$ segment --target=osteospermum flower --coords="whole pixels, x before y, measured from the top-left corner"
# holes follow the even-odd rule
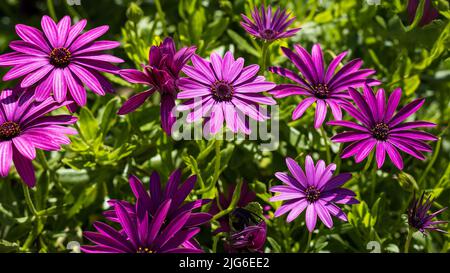
[[[396,114],[395,112],[400,100],[402,92],[400,88],[395,89],[389,98],[386,105],[385,91],[380,88],[376,95],[369,86],[364,86],[364,96],[354,89],[350,88],[349,92],[357,107],[357,108],[350,104],[343,106],[346,111],[354,118],[360,122],[360,124],[348,121],[332,121],[327,124],[346,127],[351,130],[335,135],[330,139],[334,142],[352,142],[342,152],[341,157],[346,158],[354,156],[357,163],[363,161],[375,147],[376,149],[375,155],[378,168],[382,167],[385,161],[386,152],[395,166],[399,169],[403,169],[403,160],[398,150],[400,150],[421,160],[426,159],[422,152],[431,152],[432,148],[424,141],[434,141],[438,139],[432,134],[412,129],[422,127],[432,127],[436,124],[424,121],[403,122],[422,107],[425,99],[417,99],[402,108]]]
[[[283,38],[294,36],[301,28],[297,28],[288,30],[285,30],[292,24],[296,17],[289,19],[290,15],[285,9],[281,10],[279,7],[273,14],[272,7],[269,5],[266,11],[264,5],[261,5],[259,10],[256,6],[251,14],[252,20],[245,15],[241,14],[243,21],[239,22],[242,26],[247,32],[255,37],[259,38],[266,41],[271,41]]]
[[[63,126],[75,123],[77,119],[69,115],[46,116],[46,114],[66,105],[68,102],[62,103],[58,103],[51,98],[48,98],[41,102],[36,102],[32,91],[17,90],[3,90],[0,94],[0,174],[3,178],[8,175],[11,166],[13,162],[16,169],[21,178],[29,187],[33,187],[36,182],[34,170],[32,162],[36,156],[36,149],[51,151],[55,151],[60,150],[62,144],[69,144],[70,140],[66,135],[78,134],[76,130],[72,128],[68,128]]]
[[[259,66],[255,65],[244,67],[244,58],[239,58],[235,60],[232,53],[228,51],[223,58],[213,51],[210,57],[210,61],[203,59],[196,55],[193,55],[192,60],[193,66],[186,65],[182,71],[190,77],[188,78],[181,78],[179,82],[179,87],[181,91],[176,98],[181,99],[190,99],[178,108],[181,110],[194,109],[188,116],[186,121],[191,122],[198,120],[205,116],[209,122],[210,133],[214,134],[221,130],[225,120],[228,128],[235,133],[239,131],[249,135],[251,131],[248,124],[244,119],[247,115],[251,118],[258,121],[263,121],[270,118],[259,110],[259,104],[271,105],[276,104],[275,100],[260,93],[275,88],[275,83],[267,82],[263,76],[258,76]]]
[[[15,52],[0,55],[0,66],[13,66],[4,76],[2,80],[10,80],[22,78],[20,84],[22,88],[36,86],[35,97],[37,101],[43,101],[53,94],[54,99],[58,102],[62,102],[68,99],[81,106],[86,105],[86,86],[100,96],[112,91],[112,86],[99,72],[115,73],[119,69],[110,63],[121,63],[124,61],[114,56],[102,53],[102,51],[118,47],[121,43],[114,41],[94,41],[99,37],[106,33],[109,27],[104,25],[81,34],[86,25],[87,21],[83,19],[71,27],[71,17],[65,16],[57,24],[48,16],[43,16],[41,22],[43,32],[33,27],[20,24],[16,25],[16,32],[22,40],[12,41],[9,45]]]
[[[94,223],[94,226],[98,232],[84,232],[84,236],[96,245],[86,245],[81,247],[82,251],[88,253],[199,253],[204,252],[200,249],[195,247],[187,247],[183,245],[193,238],[200,230],[199,228],[186,228],[186,224],[190,216],[190,211],[186,211],[169,221],[167,218],[171,205],[172,200],[167,198],[158,208],[154,215],[150,215],[146,209],[146,206],[139,199],[135,206],[136,216],[130,214],[122,204],[118,203],[114,209],[123,230],[117,231],[112,227],[101,222]]]
[[[325,67],[323,52],[319,44],[314,44],[311,56],[301,45],[295,45],[295,53],[288,48],[282,47],[284,53],[301,73],[303,77],[300,76],[288,69],[280,67],[269,67],[268,70],[287,78],[295,82],[295,84],[282,84],[278,86],[270,92],[276,98],[282,98],[295,95],[301,95],[305,97],[295,109],[292,115],[293,120],[299,119],[312,104],[316,103],[314,127],[320,128],[327,115],[327,108],[330,107],[333,115],[336,120],[340,120],[342,117],[341,105],[346,103],[348,96],[348,87],[359,87],[367,83],[371,85],[379,84],[379,81],[367,78],[377,71],[369,69],[360,69],[363,63],[361,59],[355,59],[347,63],[340,69],[335,72],[342,59],[346,56],[347,52],[342,53],[332,60],[327,69]]]
[[[424,198],[425,194],[424,192],[418,200],[415,195],[409,206],[408,211],[408,222],[409,226],[425,234],[426,234],[430,231],[436,231],[440,232],[447,233],[446,231],[438,228],[437,225],[444,224],[448,223],[448,221],[443,221],[433,220],[435,217],[447,209],[447,207],[441,209],[433,213],[429,214],[428,213],[434,201],[429,195],[425,201]]]
[[[186,202],[186,199],[193,189],[197,180],[197,176],[191,176],[183,183],[181,183],[181,170],[176,170],[171,174],[164,189],[161,185],[161,181],[159,175],[156,171],[152,173],[149,186],[149,191],[147,191],[143,184],[136,176],[132,175],[129,178],[129,183],[136,200],[139,200],[150,215],[154,215],[159,207],[168,199],[173,199],[166,217],[169,220],[173,219],[189,210],[190,214],[186,226],[190,227],[202,225],[210,220],[212,216],[208,213],[196,212],[193,211],[209,203],[211,201],[207,199],[199,199],[190,202]],[[128,202],[120,200],[109,200],[109,204],[113,207],[113,209],[104,213],[104,214],[109,220],[117,222],[119,220],[114,209],[116,204],[120,203],[124,207],[125,207],[130,215],[134,215],[135,213],[133,205]]]
[[[333,177],[333,172],[336,168],[335,164],[326,165],[324,161],[320,159],[315,166],[313,160],[308,154],[305,163],[305,173],[302,169],[293,159],[287,158],[286,163],[292,176],[281,172],[278,172],[274,175],[286,185],[272,187],[269,191],[280,193],[270,199],[271,202],[280,201],[286,201],[275,211],[274,216],[278,217],[289,212],[287,218],[287,222],[291,222],[295,219],[306,209],[306,226],[311,233],[314,230],[318,216],[327,228],[331,228],[333,225],[332,215],[343,221],[347,221],[347,215],[335,204],[356,204],[360,202],[353,197],[356,195],[353,191],[340,187],[351,178],[351,173],[343,173]]]
[[[118,114],[123,115],[134,111],[139,107],[157,90],[161,95],[161,124],[164,131],[169,135],[171,134],[172,125],[174,124],[175,118],[172,113],[175,103],[176,94],[178,91],[177,83],[180,71],[189,60],[194,53],[196,49],[195,47],[185,47],[176,52],[175,44],[172,38],[166,38],[160,46],[151,46],[149,54],[149,65],[143,65],[143,71],[131,69],[125,69],[120,71],[120,75],[126,80],[133,83],[149,85],[150,89],[135,95],[130,98],[119,110]]]

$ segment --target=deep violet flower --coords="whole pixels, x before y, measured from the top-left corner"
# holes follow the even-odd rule
[[[112,85],[98,72],[116,73],[119,69],[110,63],[119,63],[124,61],[114,56],[102,53],[102,51],[118,47],[121,43],[114,41],[94,41],[107,32],[109,27],[105,25],[93,29],[81,34],[86,25],[87,21],[83,19],[71,27],[71,18],[67,16],[63,17],[57,25],[49,16],[43,16],[41,22],[43,32],[33,27],[20,24],[16,25],[16,32],[22,40],[12,41],[9,46],[15,52],[0,55],[0,66],[13,66],[3,77],[5,81],[21,78],[21,88],[36,86],[35,97],[37,101],[43,101],[52,95],[57,102],[62,102],[68,99],[81,106],[86,105],[86,94],[85,85],[95,93],[102,96],[107,92],[112,92]],[[69,107],[73,110],[75,105]]]
[[[188,78],[180,78],[179,85],[181,92],[177,94],[178,99],[190,99],[180,106],[178,110],[194,110],[187,115],[187,122],[193,122],[198,120],[203,117],[207,117],[210,133],[215,134],[221,130],[225,121],[228,128],[235,133],[239,131],[249,135],[251,131],[248,124],[245,119],[245,115],[257,121],[263,121],[270,118],[259,110],[259,104],[271,105],[276,104],[275,100],[262,94],[262,92],[269,90],[275,87],[275,83],[267,82],[263,76],[257,76],[259,69],[259,65],[250,65],[244,68],[244,58],[239,58],[235,60],[232,53],[228,51],[223,58],[213,51],[210,57],[210,61],[203,59],[196,55],[193,55],[192,60],[193,66],[186,65],[182,71],[190,77]]]
[[[268,67],[269,72],[278,74],[295,82],[295,84],[280,84],[270,92],[276,98],[283,98],[288,96],[299,95],[307,96],[300,103],[293,112],[292,119],[295,120],[299,118],[303,115],[307,108],[316,103],[314,127],[320,128],[327,115],[327,107],[329,106],[335,119],[339,121],[342,117],[341,105],[346,103],[346,101],[349,97],[347,91],[349,87],[360,87],[367,82],[370,85],[376,85],[380,83],[379,81],[367,78],[377,71],[370,69],[360,69],[363,63],[361,59],[355,59],[347,63],[335,73],[338,66],[343,59],[347,55],[347,51],[343,52],[331,61],[327,69],[325,67],[323,52],[319,44],[314,44],[311,56],[301,45],[294,45],[296,53],[287,48],[282,47],[283,52],[301,73],[303,77],[301,77],[292,71],[288,69],[280,67]]]
[[[263,218],[255,213],[243,208],[236,208],[231,214],[231,219],[230,223],[232,228],[225,246],[226,250],[231,253],[256,252],[263,252],[263,248],[266,240],[267,232],[267,227]]]
[[[213,215],[217,214],[222,210],[228,208],[232,200],[233,194],[235,190],[236,186],[234,185],[229,187],[227,193],[220,192],[217,200],[212,203],[209,213]],[[239,208],[243,208],[256,199],[256,194],[249,188],[247,183],[242,183],[241,193],[239,199],[236,206]],[[230,222],[230,218],[228,214],[218,219],[220,227],[214,231],[214,233],[225,232],[231,232]]]
[[[327,124],[334,125],[350,128],[350,130],[336,135],[330,139],[334,142],[350,142],[352,143],[342,150],[341,158],[346,158],[354,156],[357,163],[363,161],[376,146],[376,151],[375,155],[378,168],[382,167],[385,161],[386,152],[395,166],[399,169],[403,169],[403,160],[398,150],[400,150],[421,160],[426,159],[422,152],[431,152],[432,148],[424,141],[434,141],[438,138],[429,133],[413,130],[420,127],[432,127],[436,124],[424,121],[403,122],[422,107],[425,99],[417,99],[403,107],[395,114],[396,109],[400,101],[402,91],[399,87],[393,91],[386,104],[385,91],[380,88],[375,96],[373,89],[368,86],[364,86],[362,95],[353,88],[349,88],[349,93],[355,103],[357,108],[350,104],[344,105],[344,109],[354,118],[360,122],[360,124],[348,121],[332,121]]]
[[[431,0],[423,0],[425,1],[423,13],[421,19],[418,26],[422,27],[428,24],[439,17],[439,12],[433,5]],[[409,22],[411,23],[413,22],[417,12],[419,4],[419,0],[409,0],[408,3],[407,9]]]
[[[94,226],[98,232],[84,232],[84,236],[96,245],[86,245],[81,247],[82,251],[88,253],[200,253],[204,251],[196,247],[186,247],[184,244],[193,238],[200,230],[199,228],[187,228],[186,224],[190,216],[190,211],[183,212],[173,219],[168,220],[167,216],[170,209],[172,200],[168,199],[161,203],[154,214],[150,215],[143,203],[138,199],[134,210],[137,214],[133,215],[121,204],[117,203],[114,209],[122,229],[121,231],[117,231],[112,227],[101,222],[94,223]]]
[[[335,204],[356,204],[360,202],[353,197],[356,195],[353,191],[340,187],[351,178],[351,173],[343,173],[333,177],[333,173],[336,168],[336,164],[330,164],[327,166],[323,160],[319,160],[315,166],[313,160],[308,154],[305,161],[305,173],[302,169],[293,159],[287,157],[286,162],[291,175],[279,172],[274,175],[286,185],[274,186],[269,191],[281,193],[269,199],[271,202],[280,201],[286,201],[275,211],[274,216],[277,217],[290,212],[287,217],[287,222],[291,222],[295,219],[306,209],[306,226],[311,233],[314,230],[318,216],[327,228],[332,228],[333,224],[332,215],[343,221],[347,221],[347,215]]]
[[[162,44],[158,46],[151,46],[149,54],[149,65],[143,65],[143,71],[131,69],[125,69],[120,71],[120,75],[126,80],[132,83],[142,84],[150,86],[150,89],[135,95],[130,98],[119,110],[118,114],[123,115],[134,111],[139,107],[157,90],[161,95],[161,125],[163,130],[169,135],[171,135],[171,130],[175,120],[172,111],[175,106],[176,95],[178,91],[177,82],[179,78],[179,74],[181,70],[194,54],[196,47],[185,47],[177,51],[173,39],[169,37],[164,40]]]
[[[272,6],[268,6],[266,11],[264,5],[261,5],[259,10],[256,6],[251,14],[252,20],[245,15],[241,14],[243,21],[240,23],[245,30],[250,34],[255,37],[259,38],[266,41],[271,41],[283,38],[294,36],[301,28],[297,28],[288,30],[285,30],[292,24],[296,17],[289,19],[290,14],[284,9],[282,11],[279,7],[273,15]]]
[[[447,232],[435,226],[448,223],[448,221],[437,221],[439,220],[432,221],[435,217],[447,209],[447,207],[441,209],[433,213],[429,214],[428,213],[434,201],[429,195],[426,200],[424,199],[425,193],[424,191],[419,199],[417,199],[415,193],[411,202],[408,208],[408,222],[409,226],[425,234],[426,234],[430,231],[436,231],[440,232],[447,233]]]
[[[77,119],[70,115],[46,116],[49,113],[68,104],[70,102],[58,103],[51,98],[48,98],[41,102],[36,102],[32,91],[27,91],[17,88],[14,90],[4,90],[0,92],[0,175],[4,177],[8,175],[12,162],[21,178],[30,187],[34,187],[36,180],[32,161],[36,156],[36,149],[48,151],[55,151],[60,150],[62,144],[69,144],[70,140],[66,135],[78,134],[75,129],[63,126],[75,123]]]
[[[166,188],[162,188],[159,175],[155,170],[152,174],[150,180],[149,191],[146,190],[143,184],[136,176],[132,175],[129,178],[130,186],[134,195],[143,205],[150,215],[154,215],[163,202],[168,199],[173,199],[166,217],[169,220],[173,219],[189,210],[190,214],[186,226],[190,227],[202,225],[210,220],[212,216],[208,213],[196,212],[193,211],[209,203],[211,201],[207,199],[200,199],[190,202],[186,202],[186,199],[194,187],[197,180],[196,176],[189,177],[185,182],[181,184],[181,170],[176,170],[171,174],[165,187]],[[128,211],[129,215],[135,215],[134,206],[128,202],[120,200],[108,200],[113,209],[104,213],[108,220],[114,221],[116,222],[120,220],[117,217],[115,207],[118,202]]]

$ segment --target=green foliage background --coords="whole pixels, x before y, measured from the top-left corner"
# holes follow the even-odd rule
[[[430,131],[441,139],[432,144],[434,151],[424,162],[405,156],[405,169],[401,173],[390,162],[377,171],[370,162],[355,164],[353,159],[339,160],[339,145],[331,144],[312,128],[314,111],[310,108],[300,120],[291,121],[292,110],[302,98],[294,97],[278,100],[281,106],[280,147],[274,152],[260,152],[257,142],[175,141],[165,136],[160,128],[158,96],[135,113],[122,117],[115,114],[119,107],[132,92],[141,91],[143,87],[130,85],[118,77],[107,76],[115,85],[117,93],[98,98],[90,92],[88,106],[77,111],[79,135],[72,138],[72,143],[60,152],[40,153],[35,165],[39,179],[37,187],[30,192],[35,212],[26,204],[20,179],[13,170],[8,177],[0,179],[0,252],[53,252],[68,251],[66,247],[69,241],[84,243],[81,230],[91,230],[93,221],[101,219],[107,198],[133,199],[127,180],[128,173],[136,174],[147,183],[151,171],[156,170],[165,178],[176,168],[183,168],[185,177],[193,173],[199,175],[201,182],[191,198],[216,197],[218,189],[225,189],[243,180],[258,194],[258,200],[263,206],[272,205],[271,212],[280,204],[270,204],[268,188],[277,182],[273,175],[276,171],[286,171],[284,159],[288,155],[302,162],[306,154],[338,163],[341,172],[353,172],[353,179],[345,185],[356,192],[362,204],[344,208],[350,218],[348,223],[337,222],[331,231],[320,225],[313,238],[311,251],[344,252],[369,252],[368,241],[380,242],[382,252],[402,252],[408,230],[405,213],[413,191],[426,190],[436,197],[434,210],[450,205],[450,141],[448,128],[450,113],[450,21],[449,1],[433,1],[440,11],[439,19],[424,27],[408,26],[405,1],[395,0],[389,1],[381,0],[380,5],[370,5],[361,0],[336,1],[292,0],[287,1],[265,1],[270,5],[286,7],[298,18],[293,27],[303,27],[296,37],[274,43],[270,48],[268,64],[292,66],[281,53],[280,46],[291,46],[296,42],[309,49],[313,43],[320,43],[325,51],[327,60],[346,49],[350,52],[347,59],[360,58],[364,60],[364,67],[377,69],[376,77],[384,82],[384,88],[389,92],[398,86],[403,89],[402,105],[418,97],[426,97],[425,105],[417,114],[415,119],[426,120],[439,124]],[[60,18],[68,13],[73,19],[88,18],[88,28],[106,24],[111,27],[104,39],[121,40],[122,46],[113,53],[128,61],[120,67],[137,67],[147,60],[149,47],[169,35],[176,40],[178,46],[197,45],[197,54],[206,57],[213,49],[222,52],[231,48],[235,56],[245,57],[246,65],[260,62],[261,43],[246,34],[239,24],[241,13],[249,14],[251,8],[261,2],[256,0],[184,0],[138,1],[134,4],[126,0],[81,0],[81,6],[69,6],[66,1],[5,0],[0,2],[0,53],[9,52],[8,42],[17,39],[13,25],[20,23],[39,27],[42,14],[49,14]],[[266,252],[298,252],[304,250],[308,235],[302,216],[289,225],[283,217],[268,221],[269,231]],[[449,235],[435,233],[425,237],[417,232],[413,239],[413,252],[450,252]],[[217,250],[214,243],[221,239],[212,237],[210,228],[204,228],[198,239],[207,252]],[[282,79],[265,72],[268,78],[281,84]],[[327,137],[332,136],[336,129],[325,126]],[[0,82],[0,88],[15,86],[13,82]],[[450,214],[447,210],[439,217],[446,220]],[[8,71],[2,67],[0,75]]]

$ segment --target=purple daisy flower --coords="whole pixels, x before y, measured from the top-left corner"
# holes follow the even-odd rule
[[[253,212],[243,208],[236,208],[231,214],[230,223],[232,227],[227,241],[225,244],[225,248],[228,252],[233,253],[256,252],[263,252],[263,248],[266,240],[267,232],[267,227],[263,218]]]
[[[46,116],[46,114],[55,110],[68,104],[70,102],[58,103],[51,98],[48,98],[41,102],[36,102],[32,91],[26,91],[18,88],[14,90],[3,90],[0,94],[0,174],[3,178],[8,175],[12,162],[23,181],[30,187],[34,187],[36,180],[32,161],[36,156],[36,149],[48,151],[56,151],[60,150],[62,144],[70,144],[70,139],[65,135],[70,135],[77,134],[76,129],[64,127],[64,125],[74,124],[78,119],[70,115]]]
[[[172,38],[166,38],[160,46],[152,46],[149,53],[149,65],[143,65],[143,71],[131,69],[124,69],[119,72],[124,79],[132,83],[149,85],[150,89],[133,96],[121,107],[118,114],[123,115],[134,111],[139,107],[157,90],[161,95],[161,124],[164,131],[169,135],[171,134],[172,125],[174,124],[175,118],[172,113],[175,103],[176,94],[178,90],[177,83],[179,77],[179,73],[195,52],[196,47],[185,47],[177,51],[174,42]]]
[[[186,225],[190,217],[190,211],[183,212],[173,219],[168,220],[167,216],[170,209],[172,200],[168,199],[161,203],[153,215],[149,214],[146,206],[138,198],[134,211],[137,211],[133,216],[121,203],[117,203],[114,209],[122,228],[121,232],[116,230],[110,226],[101,222],[94,223],[94,226],[98,232],[91,232],[87,231],[83,233],[85,237],[96,245],[86,245],[81,247],[82,251],[88,253],[203,253],[201,249],[194,247],[187,247],[183,244],[193,239],[200,230],[199,228],[187,228]]]
[[[433,5],[431,0],[425,0],[425,4],[423,12],[422,17],[419,23],[419,26],[422,27],[430,23],[434,20],[438,18],[439,14],[439,12]],[[419,4],[419,0],[409,0],[408,3],[407,9],[409,22],[412,23],[414,20]]]
[[[110,63],[119,63],[124,61],[114,56],[105,54],[100,51],[117,48],[121,43],[114,41],[94,41],[99,37],[106,33],[109,27],[105,25],[93,29],[81,34],[88,21],[82,20],[71,27],[71,17],[65,16],[57,24],[48,16],[43,16],[41,22],[43,32],[33,27],[20,24],[16,25],[16,32],[22,40],[12,41],[9,46],[16,52],[0,55],[0,66],[13,66],[2,78],[6,81],[21,78],[21,88],[36,86],[35,97],[37,101],[43,101],[52,95],[57,102],[62,102],[66,100],[73,100],[76,104],[83,106],[87,103],[85,85],[95,93],[102,96],[112,91],[112,85],[98,72],[116,73],[118,68]],[[75,105],[69,107],[74,110]]]
[[[269,191],[281,193],[269,199],[271,202],[280,201],[285,201],[284,204],[275,211],[274,216],[278,217],[285,214],[290,211],[287,217],[287,222],[291,222],[295,219],[306,209],[306,226],[311,233],[314,230],[318,216],[325,226],[329,228],[333,227],[332,215],[343,221],[347,221],[347,215],[335,204],[356,204],[360,202],[353,197],[357,195],[353,191],[340,187],[351,178],[351,173],[343,173],[333,177],[333,172],[336,168],[335,164],[326,165],[324,161],[320,159],[315,166],[313,160],[308,154],[305,163],[305,173],[302,169],[293,159],[287,158],[286,163],[292,176],[281,172],[278,172],[274,175],[286,185],[274,186]]]
[[[228,243],[225,248],[231,253],[239,253],[258,252],[262,254],[267,235],[267,228],[266,223],[263,221],[256,225],[245,227],[243,230],[231,233],[229,238]]]
[[[266,11],[264,5],[261,5],[259,10],[256,6],[251,14],[252,20],[245,15],[241,14],[243,21],[240,22],[241,26],[250,34],[255,37],[259,38],[266,41],[273,41],[278,39],[290,37],[295,35],[301,28],[290,29],[292,30],[286,30],[293,22],[296,18],[294,17],[289,20],[290,13],[287,13],[285,9],[281,10],[279,7],[273,14],[271,5],[270,7],[269,5]]]
[[[188,78],[181,78],[179,82],[179,87],[181,91],[176,98],[181,99],[190,99],[180,106],[178,110],[189,110],[194,109],[194,111],[188,114],[187,121],[192,122],[196,121],[203,117],[208,117],[209,128],[210,134],[215,134],[221,130],[225,121],[228,128],[235,133],[239,131],[249,135],[251,131],[248,124],[245,119],[245,115],[257,121],[263,121],[270,118],[259,110],[259,104],[271,105],[276,104],[275,100],[262,94],[262,92],[269,90],[275,87],[275,83],[267,82],[263,76],[257,76],[259,69],[259,65],[251,65],[244,68],[244,58],[239,58],[235,60],[232,53],[228,51],[223,58],[213,51],[210,57],[211,62],[203,59],[196,55],[193,55],[192,60],[193,66],[186,65],[182,71],[190,77]]]
[[[143,205],[150,215],[154,215],[163,202],[168,199],[173,199],[166,217],[169,220],[176,218],[181,214],[189,210],[190,214],[186,226],[190,227],[202,225],[210,220],[212,216],[208,213],[196,212],[192,212],[211,202],[207,199],[200,199],[190,202],[184,202],[194,187],[197,180],[196,176],[189,177],[185,182],[181,184],[181,170],[176,170],[170,176],[164,190],[161,186],[161,181],[159,175],[156,171],[152,173],[150,180],[149,191],[146,190],[143,184],[136,176],[132,175],[129,178],[129,183],[134,195]],[[125,208],[130,215],[134,215],[135,213],[133,205],[125,201],[119,200],[109,200],[109,203],[114,209],[103,213],[107,218],[112,221],[118,222],[119,220],[116,214],[115,207],[119,203]]]
[[[354,156],[357,163],[363,161],[376,146],[376,151],[375,155],[378,168],[382,167],[385,161],[386,152],[395,166],[399,169],[403,169],[403,160],[398,150],[400,150],[421,160],[426,159],[422,152],[431,152],[432,148],[424,141],[434,141],[438,138],[429,133],[413,130],[420,127],[432,127],[436,124],[424,121],[403,122],[422,107],[425,99],[417,99],[402,108],[395,114],[396,109],[400,101],[402,91],[399,87],[393,91],[386,104],[385,91],[380,88],[376,95],[369,86],[364,86],[364,96],[351,87],[349,93],[358,108],[356,108],[351,104],[344,105],[343,107],[350,115],[362,124],[346,121],[332,121],[327,124],[334,125],[350,128],[351,130],[336,135],[331,138],[332,141],[340,143],[350,142],[352,143],[342,150],[341,158],[346,158]]]
[[[360,87],[366,83],[370,85],[376,85],[381,82],[367,78],[377,71],[370,69],[360,69],[363,63],[361,59],[354,59],[346,64],[335,73],[336,69],[342,60],[347,55],[346,51],[334,58],[326,70],[322,50],[319,44],[315,44],[312,49],[312,56],[300,45],[295,45],[295,53],[288,48],[282,47],[282,51],[294,64],[304,77],[301,77],[292,71],[288,69],[280,67],[268,67],[269,72],[278,74],[295,82],[295,84],[280,84],[270,92],[276,98],[282,98],[295,95],[302,95],[307,97],[293,110],[292,119],[295,120],[299,118],[303,115],[307,108],[316,103],[314,128],[320,128],[327,115],[327,107],[329,106],[335,119],[340,121],[342,114],[340,106],[346,103],[348,98],[348,87]]]
[[[429,195],[425,201],[424,199],[425,191],[418,200],[416,199],[415,192],[413,199],[410,204],[408,210],[408,222],[411,227],[418,230],[424,234],[426,234],[430,231],[436,231],[446,233],[448,233],[444,230],[440,229],[435,225],[445,224],[449,221],[432,221],[435,217],[447,209],[446,207],[437,211],[433,213],[429,214],[428,213],[434,201]]]

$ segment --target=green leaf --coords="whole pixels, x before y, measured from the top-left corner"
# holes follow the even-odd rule
[[[277,242],[276,240],[271,237],[267,237],[267,241],[268,241],[272,248],[274,253],[281,253],[282,251],[282,250],[280,246]]]
[[[228,29],[227,32],[230,37],[235,43],[238,47],[240,49],[259,58],[261,57],[261,56],[260,52],[253,47],[242,37],[231,29]]]
[[[80,132],[83,137],[86,141],[90,141],[95,139],[97,135],[99,127],[97,121],[92,113],[87,107],[86,107],[81,108],[78,124],[79,124]]]

